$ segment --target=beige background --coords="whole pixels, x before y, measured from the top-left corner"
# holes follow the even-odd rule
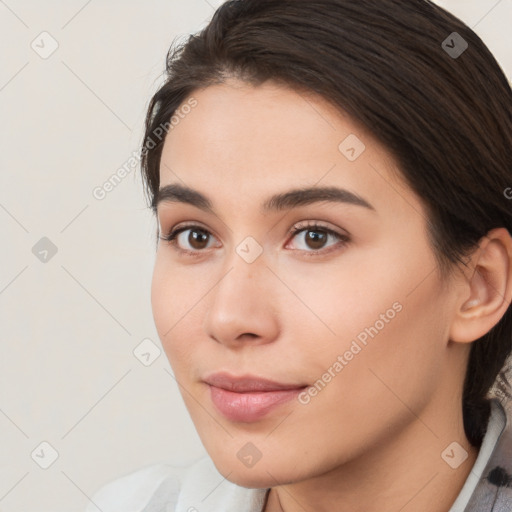
[[[150,283],[153,260],[155,223],[145,206],[138,169],[133,167],[123,181],[99,201],[92,192],[128,161],[138,147],[147,103],[159,84],[166,52],[174,37],[199,30],[221,2],[210,0],[161,0],[139,1],[74,0],[70,1],[0,0],[0,31],[2,38],[0,77],[0,116],[3,125],[0,150],[0,317],[2,356],[0,360],[0,512],[82,512],[93,492],[105,481],[145,465],[165,461],[184,465],[205,453],[185,410],[163,352],[147,367],[132,352],[145,339],[153,340],[140,347],[141,360],[151,362],[160,347],[150,309]],[[512,77],[512,0],[445,0],[440,2],[474,28],[495,54],[508,75]],[[54,256],[49,250],[42,238],[47,237],[58,251]],[[59,456],[48,469],[41,468],[51,462],[54,449]],[[59,47],[48,57],[53,44]]]

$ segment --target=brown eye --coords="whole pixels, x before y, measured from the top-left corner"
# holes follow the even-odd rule
[[[306,230],[305,242],[308,247],[314,250],[318,250],[323,248],[328,238],[328,234],[319,230]]]
[[[198,250],[205,249],[208,245],[209,234],[205,231],[196,229],[190,229],[187,239],[188,244],[193,248],[191,249]]]
[[[338,233],[336,231],[320,225],[308,225],[296,226],[292,231],[294,248],[306,253],[324,252],[328,249],[332,247],[333,249],[337,246],[342,246],[349,242],[349,238],[346,234]]]
[[[171,231],[168,235],[158,237],[176,247],[178,250],[192,252],[200,252],[210,247],[210,243],[214,238],[209,231],[198,226],[184,226]]]

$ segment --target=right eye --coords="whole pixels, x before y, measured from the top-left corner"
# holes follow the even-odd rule
[[[187,226],[183,226],[173,229],[165,235],[158,237],[162,240],[167,242],[177,250],[184,253],[196,253],[212,247],[209,243],[213,241],[213,236],[210,232],[198,225],[189,225]]]

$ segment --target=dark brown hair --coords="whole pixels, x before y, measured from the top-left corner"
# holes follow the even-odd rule
[[[460,20],[428,0],[230,0],[221,5],[206,28],[179,45],[173,44],[168,52],[166,81],[150,101],[142,157],[142,167],[145,190],[153,210],[159,185],[159,169],[163,140],[149,148],[156,129],[168,122],[180,106],[194,91],[233,77],[254,85],[273,80],[296,90],[317,93],[360,123],[395,156],[403,179],[422,199],[428,214],[428,231],[441,276],[448,276],[491,228],[504,227],[512,232],[511,204],[502,192],[512,184],[512,91],[504,73],[482,40]],[[501,321],[484,336],[472,344],[464,386],[462,406],[466,436],[473,445],[480,446],[490,413],[489,391],[512,348],[512,311],[510,306]],[[463,49],[466,42],[468,47],[460,56],[450,50]]]

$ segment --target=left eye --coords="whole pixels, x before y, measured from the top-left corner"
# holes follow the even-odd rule
[[[344,235],[338,233],[330,229],[320,226],[311,226],[304,228],[295,228],[293,238],[299,241],[297,249],[300,250],[309,251],[308,252],[321,250],[336,244],[337,241],[347,242],[349,238]],[[329,240],[333,243],[328,244]]]

